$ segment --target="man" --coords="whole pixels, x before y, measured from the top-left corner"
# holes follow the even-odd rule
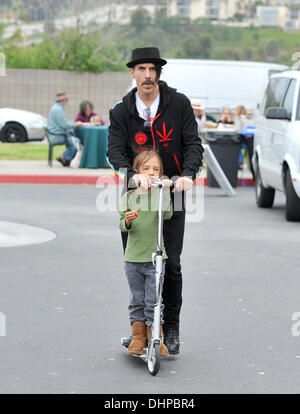
[[[195,116],[199,131],[205,127],[207,119],[206,118],[206,114],[203,106],[200,100],[198,99],[192,99],[191,102],[192,107],[194,111]]]
[[[234,124],[234,123],[231,111],[229,108],[224,108],[222,112],[221,117],[219,123],[226,124]]]
[[[121,175],[122,170],[126,169],[125,181],[127,188],[131,178],[139,186],[147,187],[151,185],[150,179],[145,175],[135,173],[132,167],[133,158],[142,150],[151,149],[158,152],[163,162],[164,174],[175,181],[175,191],[182,192],[191,188],[195,177],[202,165],[202,158],[203,148],[197,132],[197,125],[189,99],[168,86],[165,82],[159,81],[162,68],[167,62],[160,58],[160,54],[157,48],[150,47],[134,49],[132,53],[132,60],[127,63],[132,77],[136,82],[137,87],[128,93],[110,112],[110,120],[107,157],[116,174]],[[185,211],[184,206],[179,212],[175,209],[172,219],[165,222],[164,227],[164,241],[168,258],[166,264],[163,291],[164,313],[164,342],[171,354],[179,354],[179,319],[182,302],[182,279],[180,257],[182,251],[185,220]],[[126,233],[122,233],[123,247],[126,248]]]
[[[64,108],[68,102],[68,98],[65,92],[57,92],[56,97],[56,101],[50,110],[47,122],[47,127],[50,133],[50,141],[57,143],[65,143],[64,135],[68,133],[68,140],[69,146],[61,156],[57,158],[57,161],[61,162],[64,167],[69,166],[71,161],[74,157],[77,151],[76,145],[79,148],[79,140],[71,135],[70,130],[72,128],[78,127],[82,125],[81,121],[76,122],[68,121],[65,112]],[[56,134],[51,136],[51,133]]]

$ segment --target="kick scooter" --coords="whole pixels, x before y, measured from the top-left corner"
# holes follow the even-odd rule
[[[160,368],[160,320],[162,301],[162,261],[163,253],[162,249],[163,231],[163,192],[165,185],[161,182],[153,182],[151,186],[159,189],[158,221],[157,242],[157,251],[152,254],[152,261],[155,266],[156,290],[156,302],[154,306],[154,316],[148,345],[145,349],[144,354],[140,355],[134,355],[144,360],[147,364],[149,373],[152,375],[156,375]],[[132,338],[121,338],[121,343],[123,347],[128,348]]]

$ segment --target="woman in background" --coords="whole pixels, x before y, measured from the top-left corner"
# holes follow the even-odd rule
[[[80,121],[84,123],[84,124],[95,125],[103,125],[106,123],[94,112],[93,111],[94,107],[92,103],[90,101],[86,100],[80,103],[79,113],[76,115],[75,122]]]
[[[247,135],[244,130],[249,126],[253,126],[255,124],[251,118],[246,109],[243,105],[236,106],[235,112],[234,123],[236,131],[241,135],[241,140],[243,144],[247,146],[248,163],[254,180],[255,176],[252,162],[253,150],[253,135]],[[240,157],[240,166],[243,161],[243,157]]]

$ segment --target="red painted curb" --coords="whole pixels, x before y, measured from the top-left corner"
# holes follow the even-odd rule
[[[0,183],[33,184],[85,184],[89,185],[104,184],[115,185],[120,183],[117,177],[111,176],[76,176],[54,175],[0,175]],[[238,178],[238,186],[254,186],[254,181],[250,178],[242,179]],[[197,178],[195,185],[202,185],[207,186],[207,178]]]
[[[63,176],[41,175],[0,175],[0,183],[23,183],[46,184],[96,184],[98,177],[90,176]]]
[[[238,181],[238,186],[255,186],[255,183],[253,179],[251,178],[247,178],[243,179],[239,178]]]

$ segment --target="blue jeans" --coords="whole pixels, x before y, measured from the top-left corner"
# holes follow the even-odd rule
[[[80,140],[78,138],[74,137],[71,135],[70,134],[67,138],[69,145],[69,147],[64,151],[65,152],[61,155],[65,158],[69,161],[70,161],[75,157],[77,150],[74,145],[72,141],[72,138],[75,138],[80,144]],[[61,138],[57,138],[51,139],[51,142],[57,144],[64,144],[65,142],[64,138],[62,136]]]

